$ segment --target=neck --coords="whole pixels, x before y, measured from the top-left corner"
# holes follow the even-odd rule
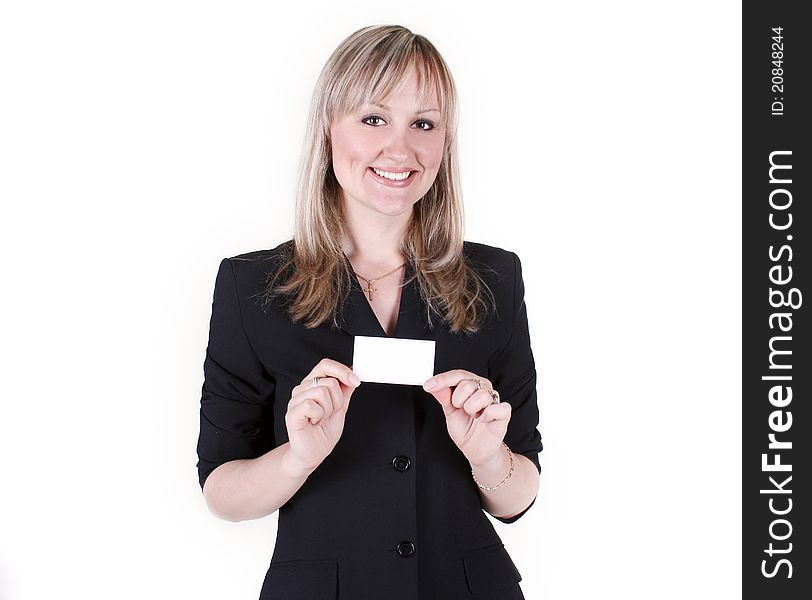
[[[394,217],[383,215],[360,215],[356,212],[346,210],[345,204],[345,230],[342,240],[342,246],[345,254],[356,267],[369,269],[373,271],[391,269],[401,264],[406,260],[401,248],[402,243],[411,215],[411,211]]]

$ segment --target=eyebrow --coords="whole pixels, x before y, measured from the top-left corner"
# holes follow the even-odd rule
[[[421,114],[429,112],[435,112],[440,113],[439,109],[433,108],[429,108],[431,109],[423,109],[416,112],[415,114]],[[379,107],[386,110],[389,110],[389,107],[387,105],[374,102],[376,103],[371,103],[371,105]]]

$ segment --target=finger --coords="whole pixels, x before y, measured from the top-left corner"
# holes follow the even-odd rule
[[[512,412],[511,405],[505,401],[487,406],[477,420],[484,423],[495,421],[509,421]]]
[[[479,413],[493,403],[493,399],[488,391],[483,389],[476,392],[466,400],[463,406],[464,411],[468,414],[475,417],[479,416]]]
[[[334,412],[333,400],[329,388],[325,386],[320,385],[316,387],[308,389],[296,396],[292,397],[288,405],[288,411],[310,400],[314,401],[322,407],[325,417],[329,417]]]
[[[325,405],[326,411],[326,417],[329,417],[333,412],[341,410],[347,411],[349,398],[356,388],[344,386],[339,380],[332,377],[326,377],[319,380],[319,384],[315,388],[311,385],[306,387],[306,383],[296,387],[305,387],[300,393],[303,397],[308,397],[307,391],[311,389],[325,388],[328,392],[329,404]],[[345,394],[348,400],[345,403]],[[349,390],[348,395],[345,390]]]
[[[346,388],[342,386],[342,390],[344,393],[342,397],[344,403],[342,408],[346,415],[347,411],[348,412],[351,399],[357,387]]]
[[[456,387],[465,379],[478,379],[483,387],[493,388],[491,382],[487,379],[469,371],[461,369],[453,369],[448,371],[441,373],[435,375],[424,384],[424,389],[430,392],[435,391],[444,387]]]
[[[472,375],[467,371],[459,369],[453,369],[435,375],[425,382],[423,386],[425,390],[430,392],[438,390],[445,387],[454,387],[463,379],[468,375]]]
[[[320,380],[318,386],[315,388],[324,388],[328,390],[331,406],[331,412],[342,409],[343,403],[343,393],[340,381],[332,377],[327,377]]]
[[[479,388],[475,382],[466,379],[460,382],[454,389],[452,396],[452,403],[455,407],[460,408],[474,395],[479,391]]]
[[[327,376],[334,377],[346,385],[353,388],[358,387],[361,383],[359,378],[350,368],[343,364],[331,359],[325,358],[318,362],[306,377],[302,381],[302,385],[311,380],[315,376],[320,377]]]
[[[337,384],[339,384],[338,380],[334,378],[324,376],[326,377],[319,377],[318,385],[314,387],[312,378],[307,379],[293,388],[291,396],[304,394],[308,390],[317,387],[324,387],[329,385],[328,382],[332,381]]]
[[[356,388],[355,387],[347,386],[337,379],[332,377],[328,377],[324,379],[320,379],[318,387],[326,386],[329,390],[331,395],[333,410],[342,410],[346,411],[348,407],[349,401]]]
[[[289,410],[286,419],[291,427],[296,430],[302,429],[310,424],[316,424],[324,417],[324,410],[322,405],[312,398],[306,398]]]
[[[431,392],[431,394],[440,404],[445,415],[447,416],[456,410],[451,401],[453,389],[448,387],[443,387]]]

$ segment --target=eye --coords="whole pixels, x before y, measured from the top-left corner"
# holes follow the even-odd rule
[[[435,124],[428,120],[423,119],[416,121],[414,125],[419,129],[425,131],[430,131],[435,128]]]
[[[362,122],[368,125],[372,126],[377,127],[383,124],[384,122],[382,118],[373,114],[362,119]]]

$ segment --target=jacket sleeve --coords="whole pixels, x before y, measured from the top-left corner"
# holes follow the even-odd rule
[[[489,367],[489,377],[494,387],[500,394],[500,400],[511,404],[512,410],[511,417],[504,440],[513,453],[523,455],[530,459],[540,472],[539,454],[543,447],[538,429],[539,417],[536,386],[537,378],[534,359],[531,348],[526,307],[524,299],[524,288],[520,258],[512,252],[514,271],[514,292],[511,318],[507,321],[511,324],[511,332],[505,346],[492,356]],[[509,518],[493,517],[505,523],[513,523],[526,513],[534,503],[535,498],[524,511]]]
[[[233,264],[229,258],[221,260],[215,284],[208,342],[204,363],[204,377],[200,405],[200,429],[197,447],[199,483],[202,489],[208,475],[220,465],[233,460],[256,458],[273,448],[272,404],[275,382],[258,359],[244,330]]]

